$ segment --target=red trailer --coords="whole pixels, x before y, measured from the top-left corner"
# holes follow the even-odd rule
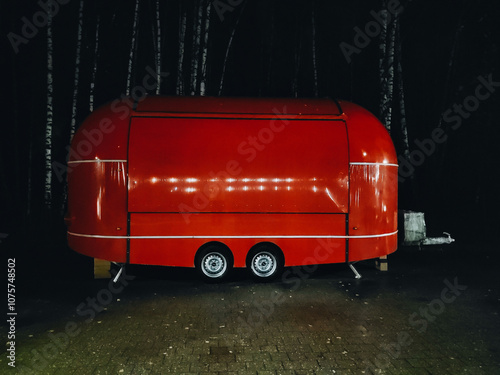
[[[248,267],[256,278],[273,278],[285,266],[351,262],[384,256],[397,249],[397,157],[389,135],[381,123],[369,112],[349,102],[326,99],[267,99],[188,97],[148,97],[136,104],[126,99],[118,100],[97,110],[82,124],[73,138],[68,165],[68,212],[66,217],[69,246],[79,253],[119,263],[195,267],[208,279],[222,279],[232,267]]]

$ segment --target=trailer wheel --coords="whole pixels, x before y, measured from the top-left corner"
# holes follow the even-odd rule
[[[258,280],[265,281],[273,280],[281,273],[283,266],[283,259],[281,251],[269,245],[265,244],[263,245],[259,245],[251,250],[247,258],[247,265],[251,271],[253,277]]]
[[[233,263],[231,251],[222,245],[212,245],[200,250],[196,258],[195,265],[201,276],[207,281],[215,282],[221,280],[226,277],[232,268]]]

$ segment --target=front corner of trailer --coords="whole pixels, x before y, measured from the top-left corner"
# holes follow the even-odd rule
[[[119,262],[126,262],[127,211],[126,207],[127,185],[127,156],[128,130],[131,108],[128,112],[125,106],[117,106],[116,101],[96,109],[80,126],[73,137],[69,150],[67,170],[68,198],[67,213],[65,218],[68,234],[68,246],[78,252],[88,256]]]
[[[349,246],[348,261],[355,261],[380,257],[396,251],[397,247],[397,232],[398,170],[397,158],[393,142],[388,132],[383,125],[375,116],[365,109],[351,103],[342,102],[342,107],[346,116],[349,144],[349,176],[350,184],[348,233],[349,239]]]

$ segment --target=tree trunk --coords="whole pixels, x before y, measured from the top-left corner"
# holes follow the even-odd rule
[[[80,0],[79,10],[78,17],[77,40],[76,52],[75,63],[75,71],[73,93],[72,111],[70,129],[70,142],[73,137],[76,130],[77,101],[78,99],[79,73],[80,75],[80,60],[82,40],[83,18],[83,14],[84,0]]]
[[[315,97],[318,97],[319,93],[318,92],[318,73],[317,69],[316,48],[316,23],[315,8],[315,4],[313,0],[312,5],[312,54],[313,72],[314,94]]]
[[[160,5],[160,0],[156,0],[156,46],[155,50],[156,54],[156,72],[157,76],[156,79],[157,83],[156,90],[156,95],[160,95],[161,75],[161,28]]]
[[[395,71],[394,67],[396,30],[396,26],[399,20],[396,15],[388,31],[387,52],[386,68],[387,70],[387,84],[388,104],[388,109],[387,118],[388,122],[386,126],[390,132],[392,125],[393,120],[394,96],[394,91]]]
[[[388,0],[383,1],[383,10],[381,13],[382,22],[380,40],[380,58],[379,62],[381,94],[380,103],[380,118],[386,129],[390,132],[395,144],[397,152],[408,161],[410,156],[408,129],[406,119],[404,86],[403,73],[401,60],[402,60],[400,28],[400,21],[399,14],[395,14],[390,16],[387,10]],[[411,197],[418,197],[413,173],[410,178]]]
[[[131,92],[132,86],[133,66],[135,59],[137,47],[137,41],[139,14],[139,4],[140,0],[136,0],[134,15],[134,19],[132,31],[131,49],[130,50],[128,66],[128,70],[126,86],[126,93],[128,97]]]
[[[386,128],[390,133],[391,127],[391,114],[393,99],[392,91],[389,86],[389,74],[390,76],[389,61],[390,49],[388,45],[388,36],[390,33],[388,21],[389,14],[386,8],[386,1],[383,1],[383,9],[380,14],[383,21],[381,25],[380,42],[379,72],[381,90],[380,107],[380,119]]]
[[[96,77],[98,59],[99,55],[99,32],[100,18],[98,15],[97,19],[95,37],[94,61],[94,62],[92,74],[90,86],[89,110],[91,113],[94,109],[94,97]]]
[[[208,45],[208,41],[210,26],[210,11],[212,6],[212,2],[208,0],[207,4],[205,18],[204,36],[203,47],[202,57],[201,64],[201,70],[200,93],[201,97],[206,95],[207,78],[207,65]]]
[[[199,93],[198,80],[198,72],[200,59],[201,43],[201,31],[203,12],[202,1],[200,0],[196,2],[195,9],[195,15],[193,25],[193,38],[191,62],[191,95],[195,95]]]
[[[51,12],[48,12],[47,35],[47,109],[46,116],[45,139],[45,174],[44,197],[46,207],[50,209],[52,206],[52,138],[53,116],[53,51],[52,28],[52,16]]]
[[[397,33],[398,40],[397,41],[397,57],[398,65],[397,63],[398,88],[400,123],[400,128],[403,146],[403,150],[404,154],[406,160],[409,160],[410,151],[409,148],[409,140],[406,117],[404,86],[403,73],[401,61],[402,59],[400,27],[399,21],[397,27],[398,28]]]
[[[176,95],[185,95],[184,84],[184,74],[183,70],[185,49],[186,28],[187,20],[186,10],[180,2],[179,7],[180,16],[179,25],[179,52],[178,65],[177,80]]]
[[[241,11],[232,30],[229,41],[227,46],[223,64],[220,82],[218,96],[222,96],[223,87],[224,83],[225,76],[227,63],[230,50],[233,42],[234,36],[242,15],[247,2],[245,2],[242,7]]]

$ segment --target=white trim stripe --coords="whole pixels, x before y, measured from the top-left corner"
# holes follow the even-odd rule
[[[350,236],[334,235],[279,235],[271,236],[273,235],[257,236],[199,236],[195,235],[189,236],[118,236],[102,235],[82,234],[70,232],[66,232],[70,235],[78,237],[112,239],[315,239],[313,238],[322,239],[330,239],[334,238],[343,239],[353,239],[372,238],[392,236],[398,233],[398,231],[388,233],[369,235]]]
[[[389,166],[393,166],[398,167],[398,164],[390,163],[384,163],[366,162],[351,162],[348,164],[353,165],[376,165]]]
[[[66,162],[69,164],[84,163],[102,163],[121,162],[127,162],[127,160],[115,159],[117,160],[109,159],[105,160],[99,159],[92,159],[90,160],[82,160],[70,161]]]
[[[119,159],[90,159],[88,160],[78,160],[70,161],[66,162],[69,164],[78,163],[96,163],[103,162],[101,163],[110,162],[126,162],[129,160]],[[348,164],[353,165],[375,165],[390,166],[394,166],[398,168],[399,164],[389,163],[365,162],[351,162]]]
[[[69,164],[82,163],[98,163],[103,162],[101,163],[114,162],[126,162],[129,160],[119,159],[90,159],[88,160],[78,160],[70,161],[66,162]],[[348,164],[353,165],[375,165],[390,166],[394,166],[398,168],[399,164],[389,163],[365,162],[351,162]]]

